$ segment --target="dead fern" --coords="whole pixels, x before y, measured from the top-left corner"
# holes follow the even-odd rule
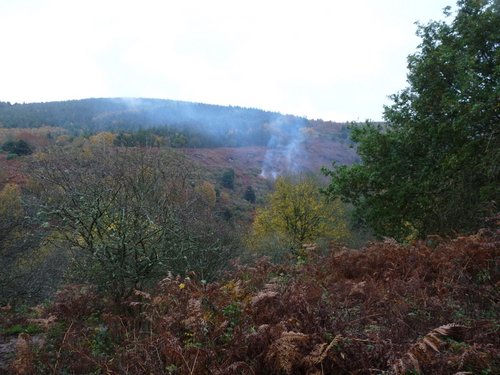
[[[325,360],[329,353],[332,348],[336,346],[341,342],[343,338],[341,335],[337,335],[329,344],[325,343],[317,344],[311,352],[303,359],[303,363],[306,368],[312,368],[321,364]]]
[[[266,356],[266,361],[269,363],[271,368],[277,373],[283,372],[287,374],[292,374],[294,369],[302,363],[303,353],[303,347],[306,346],[310,339],[310,336],[299,332],[292,332],[283,332],[280,338],[272,343]]]
[[[16,344],[16,356],[14,360],[11,365],[11,370],[12,374],[19,375],[30,375],[35,372],[35,368],[33,354],[33,346],[31,338],[27,333],[21,333],[18,338]]]
[[[52,306],[34,316],[42,320],[31,321],[47,330],[47,345],[38,349],[34,364],[44,373],[94,373],[207,374],[349,374],[390,373],[403,374],[407,371],[435,374],[498,372],[500,353],[498,290],[500,283],[500,231],[491,230],[455,240],[443,239],[431,246],[422,240],[403,247],[395,242],[373,243],[358,251],[333,251],[327,256],[317,255],[308,258],[304,264],[272,264],[265,259],[251,265],[235,264],[235,270],[216,282],[204,284],[195,277],[185,278],[171,275],[160,282],[155,290],[133,293],[126,308],[119,311],[98,296],[95,290],[86,286],[70,286],[57,295]],[[29,372],[28,354],[33,343],[20,342],[17,355],[18,373]],[[8,318],[2,326],[27,325],[27,317],[17,317],[14,311],[2,311]],[[456,322],[441,327],[438,322]]]
[[[400,359],[393,365],[393,369],[396,374],[405,374],[411,371],[417,372],[418,374],[422,374],[422,367],[432,362],[433,358],[437,352],[439,353],[443,344],[443,339],[448,338],[457,339],[461,339],[468,328],[464,326],[452,323],[451,324],[443,325],[430,331],[429,333],[412,345],[410,349],[405,353],[404,357]]]

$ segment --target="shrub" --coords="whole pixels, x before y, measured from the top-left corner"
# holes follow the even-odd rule
[[[2,149],[7,152],[9,152],[9,156],[10,155],[12,154],[21,156],[22,155],[28,155],[32,153],[33,151],[33,147],[25,141],[21,139],[17,141],[7,141],[2,145]]]
[[[225,171],[221,177],[221,182],[222,186],[228,189],[234,189],[234,185],[235,173],[233,169],[229,169]]]
[[[254,203],[256,202],[256,195],[254,189],[253,190],[252,186],[248,186],[244,194],[244,199],[253,204]]]

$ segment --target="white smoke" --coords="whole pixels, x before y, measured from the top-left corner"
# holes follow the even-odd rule
[[[300,162],[305,156],[305,151],[303,144],[305,139],[304,134],[301,130],[305,123],[305,119],[299,119],[294,117],[290,118],[285,118],[278,119],[269,125],[269,130],[271,135],[267,147],[260,176],[269,179],[276,179],[279,175],[294,174],[300,172]]]

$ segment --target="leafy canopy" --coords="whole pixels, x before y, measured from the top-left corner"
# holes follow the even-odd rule
[[[314,181],[306,179],[295,183],[289,178],[280,177],[276,180],[275,191],[269,197],[267,206],[257,209],[254,225],[254,235],[258,238],[275,235],[283,239],[289,240],[292,246],[299,247],[305,243],[313,241],[321,237],[340,239],[347,237],[348,230],[344,217],[343,205],[339,201],[329,202],[321,195],[318,186]]]
[[[352,139],[357,142],[362,164],[351,166],[342,166],[323,171],[332,178],[327,193],[330,197],[340,197],[356,206],[358,214],[380,235],[386,235],[401,239],[433,233],[446,234],[458,231],[470,231],[481,225],[481,219],[495,212],[499,196],[499,179],[500,79],[500,5],[495,0],[460,0],[454,21],[448,22],[432,22],[426,25],[419,25],[417,35],[423,39],[416,52],[408,57],[408,87],[391,97],[393,104],[384,109],[385,124],[366,123],[352,129]],[[448,7],[444,13],[449,17],[451,13]]]
[[[21,139],[20,139],[16,141],[10,140],[3,143],[2,148],[3,150],[20,156],[23,155],[30,155],[33,151],[32,146],[31,146],[25,141]]]

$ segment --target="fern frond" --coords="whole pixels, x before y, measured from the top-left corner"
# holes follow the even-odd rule
[[[278,372],[283,372],[287,374],[292,374],[294,367],[301,364],[302,357],[301,350],[301,346],[308,342],[310,337],[308,335],[298,332],[288,331],[290,332],[283,332],[280,338],[271,344],[271,346],[266,357],[267,361],[273,365],[274,369]]]
[[[404,374],[410,371],[414,371],[420,374],[422,365],[429,363],[432,359],[433,353],[439,353],[442,347],[443,339],[449,337],[455,339],[460,339],[463,335],[467,327],[453,323],[443,325],[432,330],[421,339],[411,346],[402,359],[400,359],[393,365],[393,369],[396,374]]]
[[[309,355],[304,358],[303,363],[308,367],[312,367],[317,365],[324,361],[328,354],[331,349],[342,341],[343,336],[337,334],[334,339],[328,344],[327,343],[323,343],[316,345],[314,349],[310,353]]]

